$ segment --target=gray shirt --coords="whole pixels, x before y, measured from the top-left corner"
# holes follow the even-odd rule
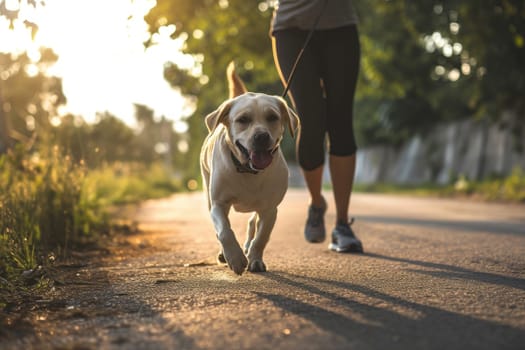
[[[305,30],[310,30],[317,19],[325,1],[327,2],[316,29],[322,30],[335,28],[358,23],[358,18],[351,0],[280,0],[277,8],[274,12],[270,32],[290,28],[297,28]]]

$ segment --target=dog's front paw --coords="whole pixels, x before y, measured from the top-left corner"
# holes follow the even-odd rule
[[[266,266],[262,260],[256,259],[249,262],[248,270],[251,272],[266,272]]]
[[[241,248],[237,246],[237,249],[225,250],[223,252],[224,257],[230,269],[234,271],[236,274],[241,275],[244,271],[248,265],[248,261]]]

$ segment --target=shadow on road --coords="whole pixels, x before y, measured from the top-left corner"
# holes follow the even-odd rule
[[[85,274],[83,270],[74,269],[71,276],[64,276],[56,288],[60,298],[47,300],[43,299],[33,305],[24,305],[24,310],[14,310],[6,314],[0,313],[0,321],[5,317],[6,321],[0,322],[1,329],[0,336],[0,349],[42,348],[47,349],[93,349],[97,348],[110,349],[122,348],[129,349],[198,349],[194,339],[186,335],[182,330],[165,318],[163,314],[132,294],[114,288],[107,271],[92,268]]]
[[[334,337],[342,337],[348,342],[367,348],[392,348],[459,349],[518,349],[525,343],[525,334],[523,330],[449,311],[426,304],[413,302],[377,291],[373,289],[352,283],[290,274],[286,272],[268,272],[263,276],[281,284],[303,290],[313,295],[326,299],[326,303],[321,304],[296,299],[282,293],[255,292],[260,297],[268,300],[278,307],[313,323],[327,332],[333,333]],[[359,301],[348,294],[360,293],[367,302]],[[409,312],[398,312],[405,309]]]
[[[515,278],[492,273],[480,272],[471,270],[456,266],[438,263],[428,262],[396,257],[387,256],[374,253],[367,253],[364,255],[374,258],[410,264],[427,268],[436,269],[441,271],[415,270],[417,269],[408,270],[417,273],[425,274],[436,277],[451,279],[461,279],[469,281],[475,281],[525,290],[525,280],[520,278]]]

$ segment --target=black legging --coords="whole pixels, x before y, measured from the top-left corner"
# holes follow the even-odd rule
[[[329,146],[329,154],[337,156],[349,156],[355,154],[357,148],[353,128],[353,102],[359,67],[360,47],[356,25],[351,25],[334,29],[315,31],[310,42],[306,48],[294,76],[290,89],[292,101],[301,121],[301,129],[297,144],[298,161],[301,167],[306,170],[312,170],[324,164],[325,148],[325,137],[328,132]],[[287,80],[297,56],[307,37],[308,31],[294,28],[274,32],[274,56],[283,80]]]

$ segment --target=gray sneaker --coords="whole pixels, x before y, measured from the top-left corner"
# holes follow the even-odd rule
[[[306,240],[311,243],[319,243],[325,241],[326,233],[324,221],[324,215],[327,209],[327,205],[325,200],[323,198],[323,204],[320,208],[312,205],[309,205],[308,216],[304,231],[304,235]]]
[[[332,232],[332,241],[329,247],[330,250],[341,253],[348,252],[363,253],[363,247],[361,242],[355,235],[351,227],[354,221],[353,217],[350,223],[338,223]]]

